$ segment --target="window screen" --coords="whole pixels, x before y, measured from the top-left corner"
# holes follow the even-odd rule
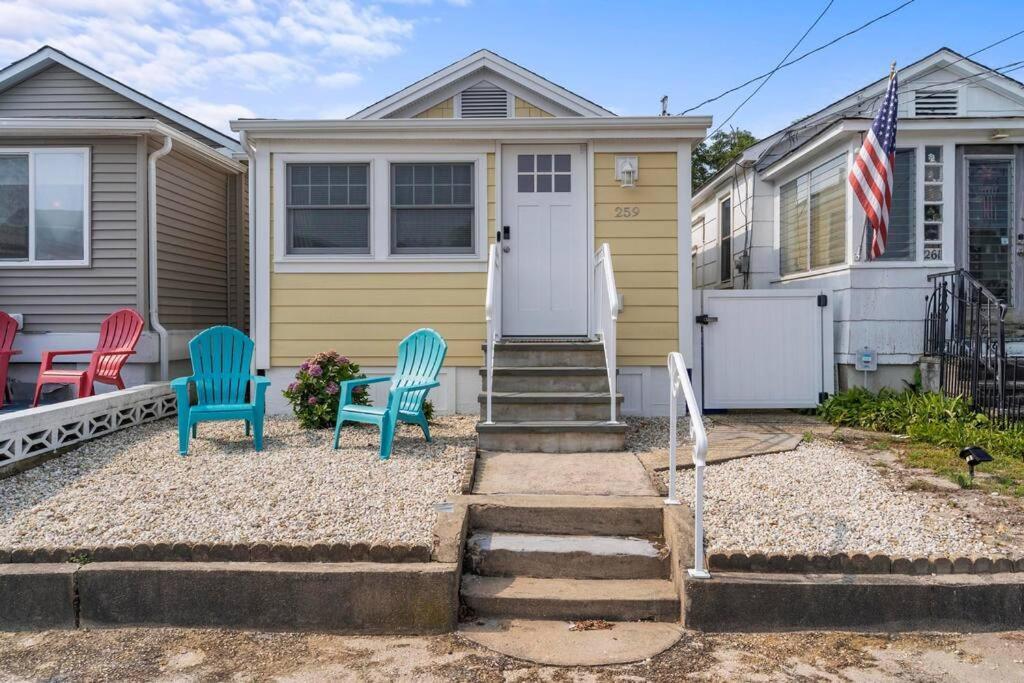
[[[885,252],[879,260],[890,261],[899,261],[916,260],[916,190],[916,155],[914,149],[896,150],[892,193],[892,199]],[[872,239],[872,230],[865,230],[865,253],[868,253]]]
[[[0,260],[29,260],[29,164],[28,155],[0,155]]]
[[[474,196],[472,163],[430,163],[414,164],[400,163],[391,165],[391,254],[461,254],[474,252]]]
[[[370,252],[369,235],[369,163],[353,164],[288,164],[287,169],[288,180],[287,192],[288,252],[293,254],[312,253],[344,253],[365,254]]]
[[[720,202],[719,207],[720,243],[720,280],[724,282],[732,279],[732,251],[731,247],[732,237],[732,221],[731,198],[726,198]]]
[[[845,262],[845,219],[846,187],[845,156],[840,156],[787,183],[780,188],[780,273],[784,275],[816,269]]]

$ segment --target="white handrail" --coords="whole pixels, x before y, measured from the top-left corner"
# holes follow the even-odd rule
[[[492,416],[493,373],[494,365],[494,349],[496,341],[500,338],[501,308],[500,248],[498,244],[492,244],[489,249],[485,307],[486,331],[486,353],[485,357],[486,375],[486,424],[493,424]]]
[[[694,526],[694,568],[687,571],[691,578],[711,578],[705,566],[704,548],[703,505],[704,473],[708,443],[702,415],[696,400],[682,353],[673,352],[668,355],[667,363],[670,380],[670,405],[669,418],[670,424],[668,497],[664,502],[669,505],[681,504],[676,495],[676,481],[677,477],[676,462],[677,437],[678,395],[682,390],[687,412],[690,418],[690,436],[693,441],[693,460],[695,467]]]
[[[594,255],[594,288],[593,309],[596,335],[603,342],[610,395],[610,422],[615,424],[617,408],[616,379],[617,375],[616,358],[616,333],[617,317],[621,307],[613,270],[610,249],[608,243],[603,243]]]

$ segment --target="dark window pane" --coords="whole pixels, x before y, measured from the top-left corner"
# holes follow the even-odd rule
[[[394,165],[394,182],[397,184],[412,184],[413,180],[413,169],[411,165],[403,164]]]
[[[433,181],[435,185],[448,184],[452,183],[452,166],[448,165],[439,165],[434,167],[434,176]]]
[[[530,193],[534,192],[534,176],[531,174],[520,174],[518,177],[518,191],[522,193]]]
[[[349,203],[349,197],[348,188],[344,186],[331,186],[329,194],[329,203],[332,205],[344,205]]]
[[[353,205],[364,205],[368,203],[367,198],[367,187],[364,185],[354,185],[349,187],[349,203]]]
[[[914,149],[896,150],[895,156],[896,160],[893,176],[892,203],[885,251],[880,260],[895,261],[916,259],[916,191],[916,158]],[[866,249],[870,248],[873,235],[870,229],[865,231]],[[924,211],[928,212],[927,205]]]
[[[29,199],[28,156],[0,156],[0,260],[28,260]]]
[[[571,172],[571,155],[560,154],[554,156],[554,170],[557,172]]]
[[[537,175],[537,192],[552,192],[552,176],[547,174],[542,175]]]
[[[348,253],[369,253],[369,209],[290,209],[288,213],[291,253],[315,253],[319,252]]]
[[[310,183],[316,185],[324,185],[329,183],[329,167],[326,165],[319,164],[309,166],[310,172]]]
[[[472,164],[459,164],[454,166],[453,165],[452,181],[457,184],[471,184],[471,176]]]
[[[290,191],[291,196],[290,201],[290,205],[308,205],[310,202],[310,197],[309,186],[293,186]]]
[[[433,166],[428,164],[418,164],[413,167],[414,171],[414,179],[416,184],[432,184]]]
[[[355,185],[367,185],[368,169],[368,164],[350,164],[348,167],[348,183]]]
[[[313,185],[309,187],[310,193],[310,199],[309,203],[312,205],[328,205],[330,198],[328,185]]]
[[[472,194],[472,189],[471,185],[455,185],[452,189],[452,203],[458,205],[473,205]]]
[[[432,186],[428,185],[416,185],[414,192],[414,203],[418,205],[430,205],[433,199]]]
[[[452,187],[449,185],[435,185],[434,190],[434,203],[440,205],[447,205],[452,203]]]
[[[394,196],[393,203],[399,205],[409,205],[413,204],[413,186],[397,186],[394,191]]]
[[[309,183],[309,165],[293,165],[290,167],[291,179],[292,184],[300,184],[304,185]]]
[[[449,209],[417,208],[415,209],[393,209],[392,214],[392,253],[401,254],[426,253],[472,253],[474,248],[473,241],[473,209]]]
[[[567,174],[557,174],[554,178],[554,186],[555,192],[571,192],[571,176]]]
[[[527,154],[520,154],[518,157],[518,172],[532,172],[534,169],[534,156]]]
[[[552,169],[552,155],[537,155],[537,172],[550,172]]]

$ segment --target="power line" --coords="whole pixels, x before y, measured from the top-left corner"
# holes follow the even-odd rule
[[[798,40],[768,74],[764,78],[758,85],[751,94],[746,97],[715,129],[713,132],[706,136],[708,138],[712,137],[726,125],[736,114],[742,107],[750,101],[781,67],[808,35],[817,25],[834,3],[835,0],[830,0],[815,19]]]
[[[887,12],[874,18],[863,24],[815,48],[804,53],[792,60],[781,64],[771,71],[765,73],[755,77],[716,96],[706,100],[681,112],[680,115],[684,115],[704,105],[715,101],[744,87],[769,76],[778,70],[793,65],[814,54],[858,32],[912,4],[916,0],[906,0],[902,4]]]

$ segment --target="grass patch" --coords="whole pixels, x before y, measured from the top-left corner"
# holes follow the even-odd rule
[[[909,390],[902,392],[883,390],[877,394],[858,388],[830,397],[819,409],[820,416],[833,424],[908,436],[910,441],[898,449],[907,465],[931,470],[965,487],[971,486],[966,466],[958,456],[960,449],[969,445],[981,446],[993,456],[994,460],[979,467],[974,486],[982,490],[995,491],[1020,497],[1024,496],[1024,427],[1016,425],[999,425],[992,422],[987,416],[972,409],[969,403],[961,399]],[[884,438],[870,445],[876,449],[893,447],[891,439]]]

